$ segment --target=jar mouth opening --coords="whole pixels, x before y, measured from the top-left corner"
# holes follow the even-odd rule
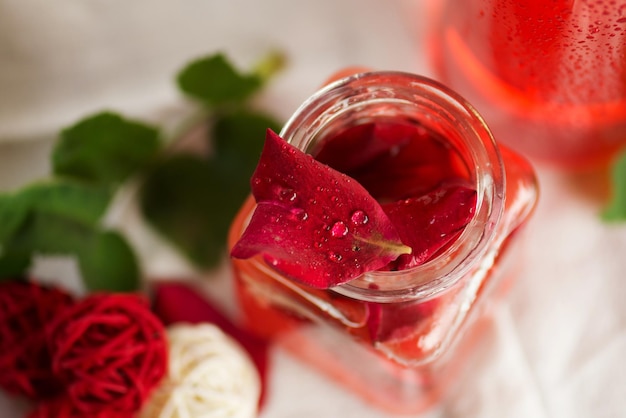
[[[453,142],[455,147],[462,147],[465,161],[472,174],[472,180],[477,192],[477,202],[473,218],[451,245],[430,260],[418,266],[399,271],[376,271],[368,272],[349,282],[333,287],[330,291],[355,299],[382,303],[403,300],[428,299],[444,291],[474,269],[494,238],[494,233],[503,209],[504,173],[499,151],[487,126],[476,110],[457,94],[434,80],[414,74],[391,71],[374,71],[353,75],[333,82],[314,94],[298,108],[280,132],[282,138],[307,153],[315,144],[315,139],[323,129],[351,112],[364,112],[371,118],[389,116],[384,112],[396,112],[418,118],[426,127],[439,130],[443,137]],[[371,109],[376,109],[376,114],[372,116]]]

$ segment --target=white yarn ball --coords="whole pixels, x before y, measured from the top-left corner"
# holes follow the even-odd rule
[[[140,418],[251,418],[256,416],[261,388],[260,379],[256,368],[248,355],[239,344],[212,324],[177,324],[168,328],[167,334],[169,341],[169,368],[167,376],[147,401],[140,414]]]

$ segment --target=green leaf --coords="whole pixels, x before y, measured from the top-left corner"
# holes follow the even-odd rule
[[[232,102],[242,102],[260,89],[262,85],[262,78],[255,74],[245,75],[237,71],[224,55],[220,54],[210,56],[196,60],[187,65],[177,76],[177,81],[180,89],[189,96],[211,106]]]
[[[217,116],[212,134],[215,144],[215,154],[210,161],[196,156],[184,155],[171,156],[159,163],[156,169],[150,173],[142,187],[141,204],[144,217],[166,238],[173,243],[197,266],[207,268],[215,266],[225,251],[228,228],[237,211],[250,192],[250,179],[258,161],[264,141],[265,133],[268,127],[277,128],[278,124],[271,117],[248,111],[233,112]]]
[[[626,151],[614,162],[611,172],[612,188],[612,199],[602,213],[602,219],[607,222],[626,221]]]
[[[225,196],[231,187],[230,180],[219,176],[213,164],[196,156],[179,154],[170,156],[160,164],[147,177],[141,189],[140,198],[142,212],[151,225],[175,245],[195,264],[201,267],[212,267],[222,258],[232,210],[229,204],[225,204]]]
[[[216,153],[216,158],[225,166],[232,167],[233,170],[244,171],[243,175],[249,180],[257,164],[261,154],[267,129],[280,131],[280,124],[270,116],[251,111],[241,110],[236,112],[223,115],[217,118],[213,130]]]
[[[112,193],[107,189],[65,179],[58,179],[47,182],[36,183],[22,190],[16,198],[24,200],[25,205],[29,205],[32,210],[55,214],[72,219],[83,224],[95,226],[104,214],[112,198]]]
[[[140,276],[139,267],[132,249],[124,238],[115,231],[97,231],[85,246],[78,250],[78,259],[80,268],[85,284],[90,291],[128,292],[138,289],[140,282]]]
[[[29,214],[25,222],[6,245],[9,254],[30,254],[39,253],[49,255],[65,255],[77,253],[85,244],[91,240],[95,230],[93,226],[78,222],[58,214],[35,211]]]
[[[14,194],[0,195],[0,243],[6,242],[12,235],[21,226],[28,215],[35,212],[53,214],[71,219],[82,224],[93,226],[97,224],[109,205],[112,195],[108,190],[65,179],[35,183],[22,189]],[[59,239],[64,237],[60,234]]]
[[[77,254],[91,240],[94,233],[99,227],[100,220],[109,205],[112,195],[107,189],[65,179],[59,179],[32,184],[14,193],[0,196],[0,278],[9,278],[24,274],[30,266],[33,255],[38,253],[54,255]]]
[[[30,267],[31,261],[31,254],[23,254],[3,253],[0,257],[0,281],[11,280],[22,277],[25,271]]]
[[[20,226],[24,220],[28,213],[28,207],[25,207],[25,203],[24,200],[12,195],[0,195],[0,255],[2,252],[2,245],[6,243]]]
[[[64,176],[68,176],[111,187],[119,184],[135,173],[149,165],[160,148],[159,136],[158,131],[154,128],[138,122],[125,119],[116,114],[108,112],[102,112],[89,117],[69,128],[62,131],[60,138],[53,151],[52,157],[54,174]]]
[[[218,177],[228,183],[228,187],[223,187],[221,201],[230,215],[229,222],[250,192],[250,179],[258,163],[263,146],[266,132],[268,128],[275,130],[280,128],[279,124],[269,116],[249,111],[239,111],[218,117],[213,128],[213,134],[215,145],[215,153],[212,163]]]
[[[90,290],[126,291],[137,288],[139,281],[139,271],[135,257],[129,245],[117,233],[108,231],[101,231],[95,226],[55,213],[33,211],[27,218],[21,227],[7,244],[3,260],[9,270],[12,266],[28,267],[25,261],[28,255],[38,254],[49,255],[73,255],[78,258],[81,274],[85,283]]]

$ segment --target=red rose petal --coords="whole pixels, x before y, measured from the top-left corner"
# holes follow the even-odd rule
[[[429,192],[441,184],[451,180],[467,177],[467,169],[456,153],[452,151],[447,143],[439,139],[432,133],[419,126],[411,126],[413,133],[409,140],[403,142],[359,170],[347,173],[360,183],[377,199],[384,201],[392,201],[421,195]]]
[[[375,159],[391,152],[392,148],[405,145],[409,142],[415,133],[416,129],[414,125],[384,122],[362,124],[346,128],[337,134],[332,139],[321,144],[312,153],[317,160],[341,172],[348,174],[364,168]]]
[[[458,233],[464,228],[474,215],[477,193],[473,188],[455,185],[441,187],[425,195],[383,205],[384,210],[395,225],[404,225],[404,228],[398,228],[401,239],[414,250],[411,254],[402,255],[396,260],[391,263],[394,269],[400,270],[420,265],[429,259],[456,237]]]
[[[307,285],[318,288],[327,288],[349,281],[367,271],[376,270],[402,254],[410,253],[410,249],[401,242],[396,229],[375,199],[359,184],[351,178],[319,162],[286,142],[273,132],[268,131],[264,149],[258,166],[252,178],[252,192],[258,204],[248,226],[231,251],[232,256],[238,258],[248,258],[260,253],[278,270]]]
[[[185,284],[173,283],[162,283],[156,286],[153,309],[156,315],[167,325],[182,322],[195,324],[200,323],[210,323],[216,325],[224,332],[238,341],[249,354],[258,370],[262,385],[260,407],[265,399],[268,367],[268,342],[259,338],[237,326],[217,309],[214,305],[206,296],[202,296],[192,288]]]
[[[378,170],[370,173],[355,176],[362,185],[367,186],[368,191],[382,201],[387,202],[406,199],[411,197],[420,196],[429,192],[440,186],[441,183],[446,181],[448,178],[444,168],[437,164],[430,164],[428,165],[423,165],[403,167],[397,167],[392,170],[383,171],[380,175]]]

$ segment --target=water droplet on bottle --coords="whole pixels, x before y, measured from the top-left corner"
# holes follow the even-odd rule
[[[330,252],[328,256],[331,261],[338,263],[343,259],[343,256],[340,254],[334,252]]]
[[[362,225],[366,224],[369,220],[369,218],[365,212],[361,210],[357,210],[352,213],[351,217],[351,221],[356,225]]]
[[[346,236],[348,232],[348,228],[343,221],[338,221],[333,224],[330,230],[331,236],[335,238],[340,238]]]

